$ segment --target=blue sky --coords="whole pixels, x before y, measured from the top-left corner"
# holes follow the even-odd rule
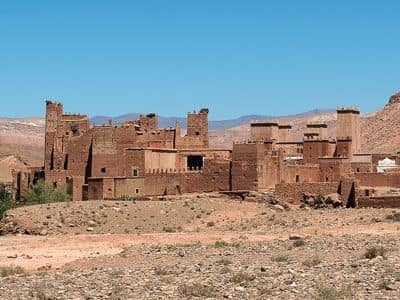
[[[230,118],[246,114],[282,115],[302,112],[315,108],[334,108],[338,105],[358,105],[364,112],[378,109],[385,104],[389,96],[400,88],[400,32],[400,1],[237,1],[231,0],[165,1],[42,1],[1,1],[0,10],[0,116],[43,116],[45,99],[61,99],[67,112],[79,112],[91,115],[116,115],[132,112],[154,112],[168,116],[183,116],[189,111],[203,107],[210,107],[210,119]]]

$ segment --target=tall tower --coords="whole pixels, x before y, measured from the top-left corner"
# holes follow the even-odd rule
[[[277,141],[279,138],[279,127],[278,123],[270,122],[253,122],[255,123],[251,123],[250,136],[251,141],[258,142],[273,141]]]
[[[358,108],[352,107],[346,108],[337,108],[337,131],[336,136],[338,141],[343,140],[351,140],[351,148],[350,146],[351,151],[350,155],[355,153],[359,153],[361,149],[360,126],[360,112]]]
[[[46,108],[45,131],[45,153],[44,162],[45,170],[50,170],[54,168],[55,152],[54,154],[55,148],[55,142],[57,134],[57,127],[63,113],[63,104],[50,101],[46,101]]]
[[[187,120],[187,136],[192,137],[196,137],[202,140],[202,147],[207,148],[208,148],[209,144],[208,133],[208,116],[209,110],[206,108],[202,108],[199,113],[188,113]]]

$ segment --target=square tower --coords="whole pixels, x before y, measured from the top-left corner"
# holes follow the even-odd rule
[[[360,152],[361,148],[360,127],[360,112],[358,108],[352,107],[347,108],[337,108],[337,125],[336,134],[337,140],[351,140],[350,155]]]

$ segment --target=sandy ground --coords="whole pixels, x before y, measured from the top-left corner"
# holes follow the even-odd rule
[[[311,227],[289,232],[285,234],[268,234],[257,232],[220,232],[211,230],[202,232],[163,233],[141,234],[90,234],[59,236],[34,236],[24,235],[0,237],[0,266],[6,266],[11,265],[20,266],[30,271],[41,269],[49,265],[53,268],[59,268],[76,260],[87,258],[94,258],[109,255],[115,255],[132,246],[151,245],[189,244],[198,242],[202,244],[213,244],[217,241],[222,240],[230,242],[244,237],[247,242],[257,242],[279,240],[287,240],[291,235],[310,236],[316,237],[321,236],[328,236],[337,237],[345,235],[356,235],[365,234],[378,236],[388,234],[400,234],[399,225],[395,223],[376,223],[368,225],[351,225],[338,228],[329,228]]]

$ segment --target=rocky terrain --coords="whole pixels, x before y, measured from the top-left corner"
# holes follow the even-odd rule
[[[400,149],[400,138],[398,132],[400,128],[400,94],[395,94],[390,98],[388,103],[385,108],[376,112],[366,115],[362,120],[362,134],[361,138],[362,144],[362,148],[364,152],[379,153],[397,153]]]
[[[3,225],[10,222],[29,235],[19,233],[0,237],[0,299],[180,299],[184,298],[243,299],[398,299],[400,294],[400,213],[389,209],[312,209],[293,206],[285,208],[270,201],[268,195],[250,195],[250,202],[218,194],[200,194],[148,201],[113,201],[57,203],[20,208],[10,211]],[[261,203],[262,196],[269,201]]]

